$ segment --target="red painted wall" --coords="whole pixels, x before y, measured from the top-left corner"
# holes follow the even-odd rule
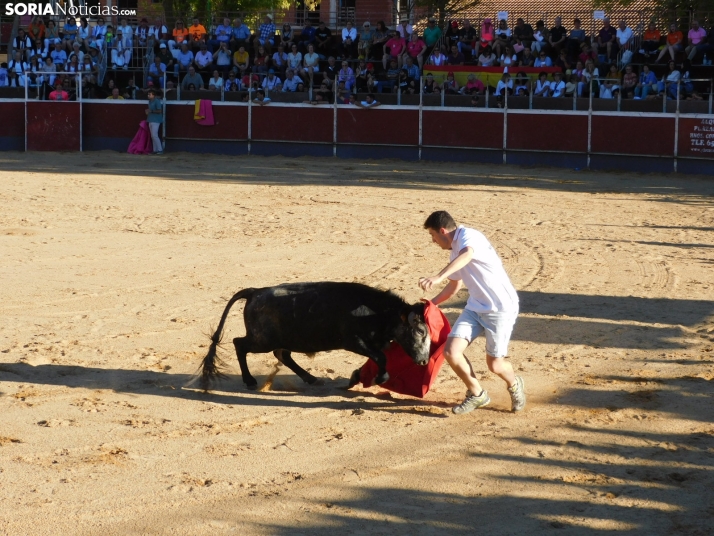
[[[469,112],[431,111],[424,109],[422,118],[423,128],[423,145],[432,146],[445,146],[502,149],[503,145],[503,115],[498,113],[478,112]]]
[[[538,151],[560,151],[587,152],[587,128],[588,120],[587,116],[554,115],[544,114],[517,114],[509,113],[508,117],[507,144],[508,149],[516,149]]]
[[[640,155],[673,156],[674,150],[674,140],[675,122],[674,118],[662,117],[646,117],[628,116],[623,114],[619,116],[592,116],[592,135],[591,148],[593,152]]]
[[[167,113],[166,134],[168,138],[187,138],[233,140],[245,140],[248,136],[247,122],[248,118],[248,106],[213,106],[214,119],[216,124],[212,126],[202,126],[195,122],[194,117],[195,108],[193,102],[189,105],[167,105]]]
[[[83,133],[84,137],[133,138],[137,131],[140,122],[146,119],[145,111],[147,103],[118,104],[108,103],[83,103],[84,108],[83,115]]]
[[[338,143],[372,144],[385,145],[407,145],[418,146],[418,137],[419,119],[417,110],[410,110],[343,108],[338,108],[338,118],[337,139]]]
[[[252,139],[267,141],[297,141],[305,143],[316,142],[333,143],[333,107],[327,107],[293,108],[275,107],[267,106],[253,106],[252,111]]]
[[[28,101],[27,106],[27,146],[29,151],[80,151],[80,103],[74,102]]]
[[[0,105],[0,137],[25,137],[25,113],[24,102],[5,102]]]
[[[678,156],[705,158],[714,159],[714,117],[703,119],[680,118],[679,123]]]

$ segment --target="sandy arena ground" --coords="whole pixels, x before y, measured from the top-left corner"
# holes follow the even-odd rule
[[[0,534],[340,535],[345,534],[599,534],[605,532],[708,535],[714,532],[714,182],[698,178],[625,175],[488,166],[247,157],[239,158],[177,155],[155,158],[109,154],[0,154]],[[264,389],[253,393],[242,386],[230,345],[223,353],[234,367],[229,379],[211,394],[184,387],[206,353],[208,328],[216,325],[228,297],[243,287],[316,280],[358,281],[398,291],[413,302],[422,297],[417,278],[435,273],[449,260],[420,226],[429,211],[447,207],[459,222],[482,229],[500,253],[522,300],[511,348],[512,363],[527,381],[528,410],[515,416],[502,381],[486,372],[483,338],[467,351],[494,401],[490,407],[456,418],[449,408],[463,398],[464,388],[446,364],[425,400],[390,394],[379,388],[345,391],[348,375],[365,359],[342,351],[295,359],[327,382],[323,387],[308,387],[284,367],[266,384],[277,363],[272,355],[249,355],[250,367]],[[243,334],[242,303],[228,320],[226,340]],[[465,300],[462,295],[443,309],[453,322]]]

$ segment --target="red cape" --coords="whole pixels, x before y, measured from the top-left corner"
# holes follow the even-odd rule
[[[429,301],[425,305],[425,320],[429,330],[431,339],[430,358],[426,366],[417,365],[406,353],[399,344],[395,342],[384,352],[387,357],[386,369],[390,376],[389,380],[379,386],[391,391],[416,397],[423,398],[434,382],[443,363],[443,349],[451,327],[448,320],[436,305]],[[360,380],[365,387],[370,387],[378,372],[377,364],[369,359],[360,370]]]

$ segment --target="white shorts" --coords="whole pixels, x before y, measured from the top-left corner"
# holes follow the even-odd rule
[[[500,358],[508,355],[508,346],[514,325],[518,316],[518,312],[477,313],[465,308],[452,327],[448,337],[455,337],[465,339],[470,343],[482,333],[485,333],[486,341],[486,351],[489,356]]]

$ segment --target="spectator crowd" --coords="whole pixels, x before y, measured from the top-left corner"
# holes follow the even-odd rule
[[[332,29],[322,22],[314,26],[308,19],[299,30],[286,23],[279,28],[268,15],[254,32],[239,18],[225,18],[206,28],[197,17],[188,24],[179,19],[170,30],[159,18],[150,23],[145,18],[134,24],[123,18],[111,24],[101,16],[95,22],[69,17],[60,25],[56,20],[36,17],[14,37],[8,62],[0,65],[0,86],[36,88],[46,98],[65,101],[82,90],[84,98],[135,99],[137,89],[157,88],[241,92],[265,105],[273,92],[310,92],[310,103],[334,102],[334,98],[366,107],[378,105],[374,95],[380,93],[470,94],[474,105],[486,91],[494,95],[499,106],[505,95],[547,97],[646,98],[670,97],[702,98],[690,78],[691,65],[709,65],[714,43],[712,32],[693,20],[686,34],[673,23],[664,36],[653,22],[642,34],[636,34],[623,19],[614,27],[606,17],[597,33],[589,36],[576,17],[568,29],[558,16],[549,30],[541,19],[534,26],[519,18],[511,29],[505,20],[484,19],[477,29],[467,20],[449,21],[443,30],[432,17],[420,29],[404,20],[391,29],[382,21],[357,25],[349,20],[342,29]],[[494,88],[472,73],[462,85],[450,70],[443,81],[423,72],[430,66],[468,66],[497,68],[500,78]],[[659,62],[666,62],[666,71],[658,78],[652,67]],[[369,99],[355,100],[356,93],[369,93]],[[107,73],[102,84],[100,69],[105,64]]]

